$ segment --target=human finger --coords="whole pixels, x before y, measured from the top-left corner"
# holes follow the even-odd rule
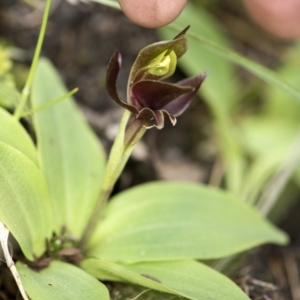
[[[254,21],[267,31],[272,34],[278,37],[289,40],[296,39],[300,37],[300,0],[274,0],[270,1],[266,0],[244,0],[244,3],[250,15]]]
[[[135,23],[141,26],[151,28],[156,28],[164,26],[170,23],[178,17],[182,11],[187,1],[188,0],[118,0],[121,7],[126,16]]]

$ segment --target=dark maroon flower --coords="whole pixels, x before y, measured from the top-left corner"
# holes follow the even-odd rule
[[[207,74],[203,73],[194,77],[189,78],[174,84],[164,82],[160,81],[169,77],[174,73],[178,58],[182,56],[187,50],[187,42],[184,35],[188,28],[187,28],[170,41],[165,41],[152,44],[142,49],[132,67],[129,78],[127,93],[127,102],[121,99],[117,92],[116,84],[121,65],[121,55],[117,50],[113,55],[109,63],[106,80],[107,91],[114,101],[132,113],[146,128],[150,128],[154,126],[160,129],[164,127],[164,119],[166,115],[174,126],[176,123],[176,117],[182,114],[186,109],[205,78]]]

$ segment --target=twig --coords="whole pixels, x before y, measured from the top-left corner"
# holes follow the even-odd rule
[[[293,252],[292,250],[288,251],[285,251],[283,257],[287,275],[291,292],[293,300],[300,300],[300,283],[299,272],[297,267],[297,263]]]
[[[21,294],[24,300],[29,300],[29,299],[26,293],[23,285],[17,270],[8,249],[8,241],[9,231],[5,226],[0,220],[0,241],[6,263],[12,274],[15,280]]]
[[[276,291],[278,289],[274,284],[259,280],[254,278],[250,278],[249,281],[250,282],[254,285],[264,288],[270,291]]]
[[[143,294],[151,290],[149,289],[147,289],[143,291],[134,298],[130,300],[136,300]]]

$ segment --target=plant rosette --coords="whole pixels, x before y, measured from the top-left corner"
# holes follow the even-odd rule
[[[96,299],[109,300],[108,288],[99,281],[115,281],[135,284],[188,299],[242,300],[249,299],[231,280],[200,261],[223,258],[265,243],[285,244],[288,237],[251,207],[229,193],[203,185],[184,182],[157,182],[138,186],[119,193],[107,203],[112,187],[120,174],[134,146],[146,130],[153,127],[162,128],[166,116],[174,125],[176,119],[188,106],[192,98],[199,88],[206,74],[201,74],[175,84],[161,82],[173,74],[177,61],[187,50],[187,41],[184,30],[172,40],[164,41],[147,46],[141,51],[132,67],[128,83],[127,102],[120,99],[116,91],[116,81],[120,66],[120,54],[116,51],[109,64],[107,78],[108,92],[117,103],[126,109],[122,118],[119,131],[108,160],[97,138],[79,112],[71,97],[49,108],[35,112],[33,116],[33,124],[37,141],[37,147],[19,121],[1,107],[0,112],[0,219],[18,242],[24,256],[16,265],[26,292],[32,300]],[[47,60],[43,59],[38,63],[32,86],[31,103],[33,108],[42,107],[55,99],[61,99],[67,92],[57,72]]]

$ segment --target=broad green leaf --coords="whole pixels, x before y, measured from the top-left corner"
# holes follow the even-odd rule
[[[91,300],[110,300],[107,288],[101,283],[93,277],[88,274],[77,267],[67,263],[56,261],[52,261],[48,267],[39,272],[33,271],[25,265],[21,263],[17,263],[17,268],[26,291],[28,294],[31,300],[84,300],[82,299]]]
[[[207,70],[209,75],[202,86],[200,92],[205,98],[214,111],[221,111],[224,113],[228,113],[234,102],[237,98],[238,92],[238,87],[235,80],[233,64],[226,59],[203,47],[203,45],[194,39],[188,38],[188,49],[186,54],[177,62],[182,70],[189,76],[193,76]],[[228,48],[229,42],[221,27],[213,17],[207,12],[192,4],[188,4],[179,17],[172,23],[181,28],[185,28],[188,24],[191,25],[190,31],[196,32],[213,41]],[[163,39],[172,39],[175,31],[167,26],[162,28],[158,31]]]
[[[44,173],[49,187],[58,228],[64,225],[78,238],[80,236],[91,213],[99,193],[104,172],[105,156],[104,152],[96,137],[88,126],[76,107],[72,98],[69,98],[64,101],[50,108],[39,112],[34,115],[34,124],[37,135],[38,149],[40,155],[41,167]],[[51,64],[45,60],[41,60],[38,65],[32,88],[32,106],[36,107],[58,98],[66,94],[67,92],[59,76]]]
[[[88,256],[119,262],[133,263],[135,262],[193,258],[202,259],[212,259],[224,257],[264,243],[271,242],[284,245],[287,241],[286,235],[277,229],[273,225],[263,218],[252,208],[245,203],[222,191],[195,184],[175,182],[171,183],[158,182],[139,186],[119,194],[108,204],[105,219],[99,225],[89,245]]]
[[[48,190],[42,174],[35,164],[19,151],[6,144],[0,142],[0,219],[7,227],[19,243],[22,250],[25,255],[29,260],[33,260],[34,256],[39,256],[45,251],[46,239],[51,237],[52,229],[52,219],[50,201]]]
[[[6,111],[0,107],[0,141],[7,144],[23,153],[26,156],[36,164],[37,164],[37,155],[35,147],[31,139],[28,134],[19,122],[10,114]]]
[[[249,299],[235,284],[226,277],[207,266],[201,263],[196,262],[192,260],[160,262],[147,262],[129,265],[120,265],[110,262],[91,258],[82,262],[81,265],[85,270],[97,278],[117,281],[128,282],[164,292],[174,294],[196,300],[244,300]]]

